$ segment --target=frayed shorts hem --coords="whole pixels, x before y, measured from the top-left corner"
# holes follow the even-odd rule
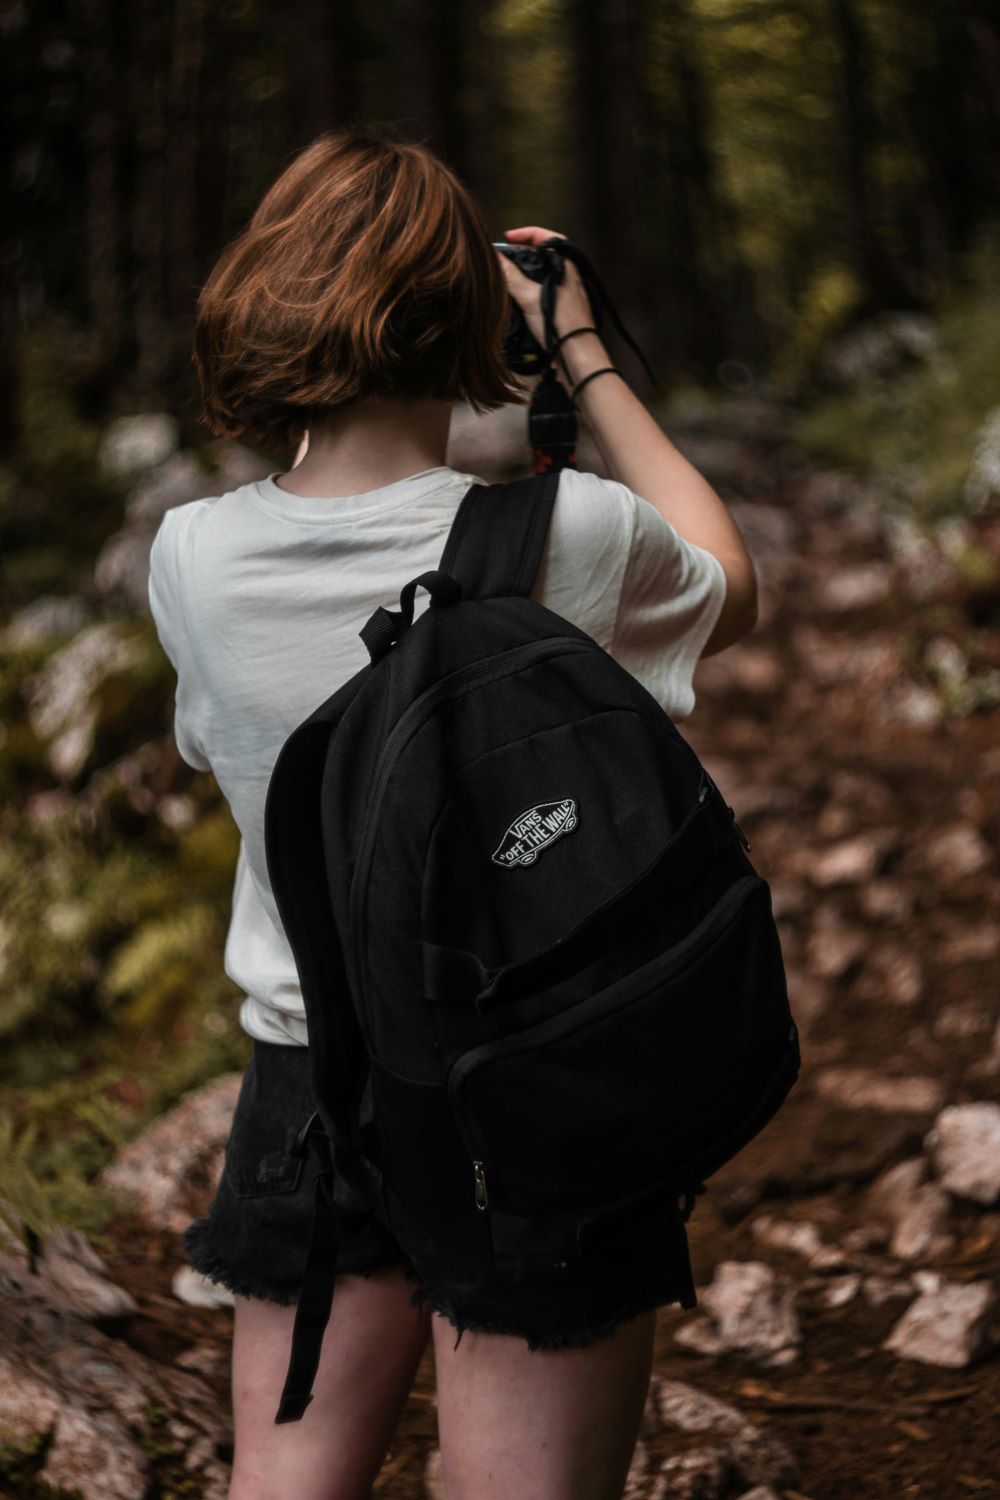
[[[665,1295],[652,1300],[645,1298],[624,1306],[613,1315],[594,1325],[577,1328],[561,1328],[543,1332],[527,1330],[521,1323],[494,1317],[483,1318],[466,1316],[457,1311],[452,1301],[418,1284],[411,1297],[411,1305],[443,1316],[456,1331],[457,1335],[453,1349],[457,1350],[464,1332],[507,1335],[525,1340],[530,1351],[573,1349],[589,1347],[612,1336],[619,1327],[659,1307],[681,1302],[681,1297]]]
[[[278,1286],[238,1271],[215,1250],[211,1243],[211,1219],[203,1218],[193,1222],[183,1233],[182,1242],[186,1259],[194,1270],[212,1282],[225,1288],[234,1295],[284,1306],[296,1306],[299,1300],[300,1286]],[[362,1266],[345,1268],[342,1275],[361,1275],[367,1279],[379,1271],[398,1268],[403,1270],[407,1281],[415,1280],[415,1273],[404,1256],[396,1254],[384,1256]]]

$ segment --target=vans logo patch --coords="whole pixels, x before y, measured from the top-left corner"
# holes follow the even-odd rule
[[[533,863],[541,850],[545,849],[559,837],[575,828],[578,820],[575,800],[569,798],[536,804],[519,815],[506,830],[499,845],[492,855],[492,862],[506,868]]]

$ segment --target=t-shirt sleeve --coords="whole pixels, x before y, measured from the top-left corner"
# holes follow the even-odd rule
[[[645,686],[672,718],[685,718],[694,710],[695,698],[692,679],[700,655],[719,618],[725,598],[727,582],[722,564],[711,552],[683,538],[652,504],[620,484],[631,521],[631,536],[609,653]]]
[[[177,518],[170,509],[164,515],[151,546],[148,588],[149,604],[159,640],[177,676],[174,717],[174,735],[181,758],[195,770],[211,771],[211,765],[204,748],[199,725],[203,703],[196,666],[190,650],[186,628],[180,612],[180,599],[174,527]]]

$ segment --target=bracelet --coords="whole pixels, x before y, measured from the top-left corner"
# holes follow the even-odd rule
[[[585,325],[569,331],[558,337],[553,343],[551,352],[555,352],[563,341],[579,333],[591,331],[598,333],[599,331],[594,325]]]
[[[588,381],[601,374],[610,372],[617,373],[625,379],[624,374],[616,367],[607,365],[591,372],[580,380],[576,385],[571,388],[570,395],[571,400],[575,403],[576,392],[582,388]]]

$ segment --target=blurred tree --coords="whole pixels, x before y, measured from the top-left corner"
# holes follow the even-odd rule
[[[838,51],[839,86],[836,94],[843,177],[846,242],[862,294],[857,313],[868,316],[884,306],[901,307],[915,303],[900,271],[887,252],[879,233],[878,191],[872,175],[872,155],[881,135],[872,102],[868,45],[855,0],[828,0]]]
[[[989,0],[596,0],[387,0],[375,10],[355,0],[306,0],[289,16],[257,0],[133,0],[54,0],[42,7],[0,0],[0,211],[0,439],[16,440],[18,334],[54,317],[85,332],[73,371],[87,414],[100,417],[112,404],[168,404],[190,417],[189,333],[196,291],[221,246],[247,221],[264,189],[297,149],[332,124],[387,126],[438,151],[478,195],[498,237],[512,223],[549,222],[584,245],[660,375],[686,371],[714,381],[721,360],[764,365],[806,336],[811,348],[829,331],[887,306],[932,306],[969,273],[969,258],[996,222],[1000,150],[1000,16]]]

